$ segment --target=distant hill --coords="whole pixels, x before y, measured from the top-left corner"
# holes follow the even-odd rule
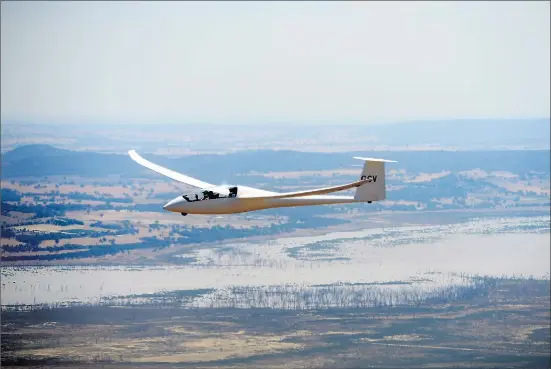
[[[26,159],[30,158],[43,157],[51,157],[55,156],[57,157],[70,155],[73,153],[69,150],[54,147],[50,145],[42,144],[36,144],[34,145],[26,145],[18,147],[2,155],[2,163],[6,162],[7,163]]]
[[[349,168],[354,164],[361,164],[351,157],[362,155],[398,160],[397,164],[390,164],[389,168],[403,169],[413,173],[433,173],[446,170],[457,171],[480,169],[487,171],[508,171],[514,173],[540,172],[549,173],[550,161],[550,150],[532,151],[410,151],[327,153],[311,153],[307,152],[262,150],[264,151],[243,151],[222,155],[198,155],[179,158],[170,158],[140,153],[145,157],[157,163],[202,179],[219,183],[223,180],[244,182],[239,175],[254,171],[260,172],[279,171],[318,170],[341,168]],[[117,154],[106,154],[58,149],[48,145],[28,145],[17,148],[2,155],[2,179],[35,176],[74,175],[86,177],[103,177],[111,175],[150,177],[162,177],[142,167],[132,161],[127,155]]]
[[[112,124],[108,125],[94,124],[12,124],[2,121],[1,150],[6,152],[24,144],[34,143],[51,144],[70,150],[88,150],[107,153],[122,153],[125,149],[134,148],[154,152],[161,149],[176,148],[191,152],[201,153],[259,149],[273,149],[277,148],[308,152],[323,151],[343,152],[364,149],[403,150],[429,146],[439,148],[465,150],[550,149],[550,118],[519,119],[473,119],[426,121],[411,121],[382,124],[347,124],[339,121],[334,124],[276,124],[242,125],[230,124],[206,125],[188,124],[184,125],[156,123],[152,124]]]

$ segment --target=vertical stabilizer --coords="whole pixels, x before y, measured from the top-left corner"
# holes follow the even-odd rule
[[[385,175],[385,163],[390,162],[396,162],[390,160],[359,157],[355,157],[353,158],[365,161],[360,179],[366,179],[368,182],[357,188],[354,198],[358,201],[381,201],[386,198]]]

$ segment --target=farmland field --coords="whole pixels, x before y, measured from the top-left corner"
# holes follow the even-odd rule
[[[147,367],[159,365],[185,367],[371,367],[460,366],[483,367],[540,367],[549,360],[549,249],[550,237],[548,152],[498,153],[491,161],[486,153],[446,153],[442,162],[422,167],[413,158],[427,152],[408,153],[402,168],[389,169],[387,200],[380,203],[278,209],[223,216],[183,216],[162,211],[162,204],[190,189],[140,171],[126,172],[127,158],[109,154],[91,159],[91,163],[104,160],[94,173],[68,174],[75,155],[84,161],[92,154],[54,151],[56,166],[40,165],[55,173],[42,176],[13,176],[20,160],[10,159],[12,174],[2,178],[2,366]],[[268,164],[262,169],[242,165],[232,178],[225,167],[239,167],[247,154],[229,154],[214,161],[204,156],[205,164],[194,168],[197,178],[215,171],[224,180],[272,190],[312,188],[354,180],[356,170],[342,166],[334,156],[313,157],[301,153],[317,170]],[[296,163],[295,153],[265,153],[265,163]],[[32,163],[46,159],[34,155]]]

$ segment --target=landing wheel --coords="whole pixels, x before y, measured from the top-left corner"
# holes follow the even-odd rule
[[[373,202],[371,201],[366,201],[370,204]]]
[[[182,216],[185,216],[189,213],[181,213]]]

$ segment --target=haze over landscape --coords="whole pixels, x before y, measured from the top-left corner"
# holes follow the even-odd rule
[[[1,365],[8,367],[78,367],[307,368],[426,367],[547,368],[550,358],[550,75],[549,2],[1,2]],[[272,209],[219,216],[169,214],[161,207],[168,201],[194,189],[139,166],[126,153],[131,148],[160,165],[217,185],[242,185],[277,192],[299,191],[356,182],[362,173],[355,155],[397,160],[386,165],[386,200],[376,202]]]
[[[485,118],[548,118],[550,109],[550,49],[549,2],[283,2],[5,2],[1,4],[2,121],[79,124],[146,123],[212,123],[221,124],[328,123],[375,123],[410,120]]]

